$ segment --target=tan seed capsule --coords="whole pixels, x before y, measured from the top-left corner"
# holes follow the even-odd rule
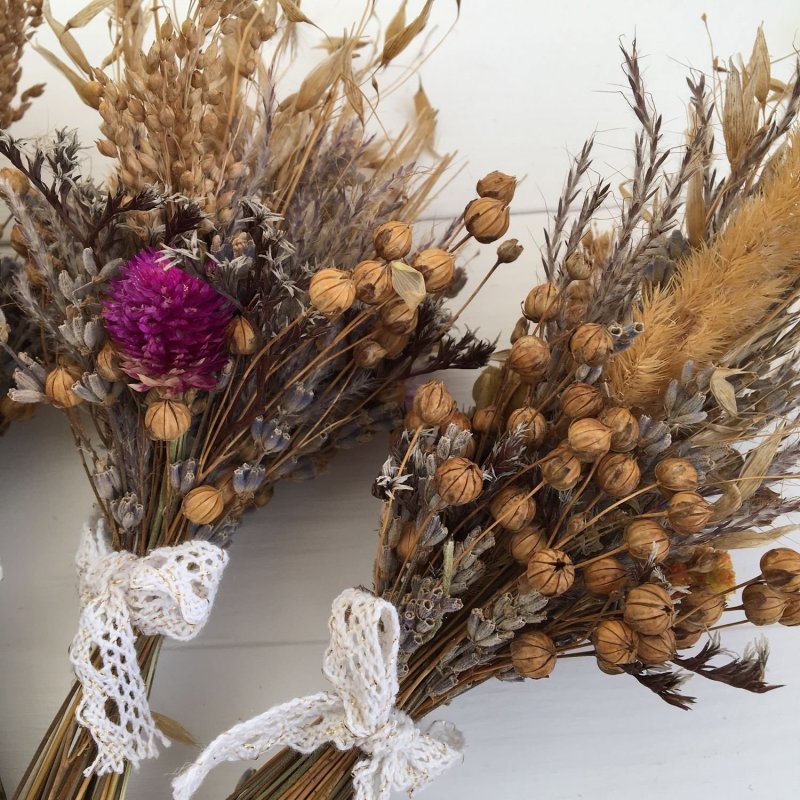
[[[695,492],[698,486],[698,474],[692,464],[685,459],[677,458],[664,458],[655,467],[655,477],[660,490],[668,496],[672,493],[679,492]]]
[[[679,611],[680,621],[680,627],[687,632],[705,630],[720,620],[725,608],[725,597],[706,589],[695,589],[681,599]]]
[[[675,610],[671,599],[667,591],[659,585],[652,583],[645,583],[629,590],[626,598],[624,612],[624,621],[639,634],[650,636],[661,634],[672,626],[675,616]]]
[[[549,321],[557,317],[560,311],[560,296],[557,287],[553,284],[548,282],[537,286],[530,290],[523,304],[523,314],[531,321],[536,322]]]
[[[407,334],[414,330],[417,324],[418,318],[418,311],[409,307],[403,298],[397,297],[383,305],[380,311],[380,316],[382,325],[386,330],[399,335]]]
[[[546,533],[543,527],[536,523],[532,523],[514,532],[510,539],[509,548],[512,556],[518,563],[527,565],[534,553],[546,547],[547,539]]]
[[[517,181],[515,177],[506,174],[499,171],[492,171],[478,181],[476,187],[477,194],[481,197],[494,198],[501,201],[507,205],[511,203],[515,192]]]
[[[464,221],[467,231],[479,242],[485,244],[493,242],[501,238],[507,232],[510,222],[510,215],[508,207],[503,201],[493,198],[485,197],[471,201],[467,206],[464,213]]]
[[[531,335],[519,338],[512,344],[508,358],[508,366],[525,382],[530,383],[541,379],[545,374],[550,361],[550,348],[541,338]]]
[[[634,449],[639,439],[640,431],[638,421],[628,409],[621,407],[610,407],[602,411],[599,416],[600,421],[612,430],[611,442],[611,450],[615,452],[628,452]]]
[[[499,263],[512,263],[516,261],[522,253],[524,249],[517,239],[513,238],[504,241],[497,247],[497,258]]]
[[[557,658],[555,645],[552,639],[542,631],[527,631],[516,635],[511,644],[510,648],[512,663],[518,674],[526,678],[539,679],[548,677],[555,667]]]
[[[545,596],[550,597],[561,595],[573,586],[575,575],[575,568],[569,556],[563,551],[550,548],[544,548],[533,553],[527,567],[526,574],[528,581],[534,590]]]
[[[684,627],[682,622],[680,627],[675,628],[676,640],[676,649],[687,649],[692,647],[698,642],[704,631],[703,629],[691,630]]]
[[[441,380],[432,380],[418,387],[413,398],[413,407],[416,412],[425,423],[432,426],[439,426],[452,414],[455,404],[454,399]]]
[[[258,346],[258,337],[252,325],[248,320],[241,316],[237,316],[232,319],[228,326],[227,332],[230,352],[236,355],[248,355],[254,353]]]
[[[462,457],[452,457],[441,464],[437,469],[435,475],[435,484],[438,493],[447,504],[453,506],[460,506],[475,501],[481,493],[483,488],[483,474],[479,466],[466,458]]]
[[[612,431],[598,420],[589,417],[575,420],[569,425],[567,439],[576,457],[584,463],[591,463],[603,457],[609,452]]]
[[[625,541],[630,555],[639,561],[646,562],[652,560],[656,563],[662,563],[667,556],[670,548],[670,542],[668,534],[660,524],[654,520],[646,519],[641,519],[630,522],[625,529]]]
[[[625,674],[625,670],[618,666],[610,663],[596,656],[596,663],[601,672],[608,675],[620,675]]]
[[[524,336],[527,336],[529,332],[529,325],[528,320],[521,316],[516,322],[511,334],[510,339],[512,344]]]
[[[595,475],[596,484],[610,497],[615,498],[623,498],[633,493],[639,486],[641,475],[637,461],[625,453],[611,453],[603,458],[599,463]]]
[[[592,268],[590,262],[581,251],[575,251],[565,260],[565,269],[570,278],[575,281],[583,281],[587,279],[591,276]]]
[[[199,525],[209,524],[217,520],[221,515],[224,509],[224,502],[222,492],[214,486],[208,485],[201,485],[191,490],[185,497],[182,504],[182,514],[192,522]]]
[[[592,640],[599,659],[611,665],[623,665],[633,663],[636,659],[636,652],[638,644],[638,634],[624,622],[619,620],[603,620],[597,626],[592,636]]]
[[[357,298],[364,303],[372,305],[378,305],[387,301],[394,295],[394,291],[391,278],[391,267],[381,261],[369,260],[360,262],[353,271],[352,278],[355,285]]]
[[[385,349],[387,358],[392,359],[401,355],[407,346],[410,338],[409,334],[398,334],[381,327],[373,335],[374,340]]]
[[[112,382],[124,380],[125,375],[120,366],[120,360],[114,347],[110,342],[106,342],[98,353],[95,365],[95,369],[102,379]]]
[[[602,412],[604,405],[602,393],[596,387],[583,383],[575,383],[566,388],[560,395],[559,400],[562,411],[567,418],[576,419],[587,417],[597,417]]]
[[[652,636],[642,635],[638,636],[637,653],[638,660],[647,665],[663,664],[671,660],[675,655],[677,647],[675,633],[669,629],[659,634]]]
[[[629,579],[629,575],[623,564],[618,560],[610,556],[588,563],[582,570],[586,590],[592,594],[603,596],[609,596],[615,593],[623,591]]]
[[[406,562],[412,556],[418,544],[421,534],[420,529],[412,522],[407,522],[402,526],[401,533],[395,546],[395,551],[397,556],[402,562]]]
[[[455,276],[455,256],[447,251],[439,248],[432,248],[418,252],[411,265],[423,275],[426,290],[431,293],[442,292],[451,285]]]
[[[462,412],[456,409],[451,414],[448,418],[441,423],[440,428],[440,432],[444,435],[450,425],[455,425],[458,430],[463,431],[471,431],[472,429],[470,419]]]
[[[533,497],[528,497],[528,490],[520,487],[506,487],[498,492],[492,499],[490,503],[490,512],[494,520],[503,528],[512,532],[521,530],[531,522],[536,511],[536,503]]]
[[[165,441],[173,441],[179,438],[188,431],[191,424],[191,411],[185,403],[169,399],[163,399],[151,403],[147,408],[145,415],[145,425],[150,435],[153,439]]]
[[[506,422],[506,431],[519,430],[527,446],[537,448],[543,443],[547,430],[547,423],[544,416],[534,408],[524,406],[513,411]]]
[[[559,491],[566,491],[573,488],[580,480],[582,464],[575,456],[568,444],[562,443],[545,457],[540,467],[543,480],[553,488]]]
[[[81,379],[81,372],[77,367],[58,366],[47,375],[45,386],[45,394],[53,405],[63,409],[75,407],[83,402],[82,398],[71,389]]]
[[[376,367],[387,355],[387,351],[376,341],[369,340],[360,343],[353,349],[353,359],[355,364],[361,368],[372,369]]]
[[[768,586],[779,591],[790,592],[800,591],[800,553],[790,548],[781,547],[772,549],[765,553],[760,560],[760,568],[764,579]]]
[[[395,221],[391,221],[379,225],[374,231],[374,243],[377,254],[382,258],[388,261],[401,259],[410,252],[412,245],[412,234],[411,227],[406,223]]]
[[[325,268],[314,274],[311,280],[309,288],[309,298],[312,305],[325,316],[332,318],[339,316],[352,306],[356,297],[356,290],[355,285],[349,273],[335,268]]]
[[[490,405],[474,411],[472,418],[472,428],[476,433],[496,432],[502,429],[502,416],[496,406]]]
[[[578,326],[570,338],[570,352],[577,363],[592,366],[598,366],[604,363],[613,350],[613,340],[608,330],[605,326],[593,323],[585,323]]]
[[[794,594],[787,597],[787,604],[779,621],[783,626],[795,626],[800,625],[800,595]]]
[[[742,592],[742,602],[746,618],[754,625],[760,626],[773,624],[779,622],[785,611],[788,603],[788,598],[765,584],[748,584]]]
[[[670,498],[667,510],[667,515],[670,525],[675,533],[686,534],[698,533],[704,529],[710,520],[713,512],[711,504],[699,495],[689,492],[678,492]]]

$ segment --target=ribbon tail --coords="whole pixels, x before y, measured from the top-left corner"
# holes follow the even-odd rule
[[[386,765],[381,757],[374,757],[361,759],[352,770],[352,783],[354,791],[354,800],[389,800],[392,788],[392,782],[386,773]]]

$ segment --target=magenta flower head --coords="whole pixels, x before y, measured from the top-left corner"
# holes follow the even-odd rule
[[[132,387],[143,392],[156,387],[168,395],[177,395],[191,388],[210,390],[217,386],[219,373],[227,361],[226,328],[232,316],[232,308],[228,301],[206,282],[169,263],[164,254],[154,249],[148,249],[140,252],[123,267],[119,275],[111,284],[102,311],[107,330],[119,353],[121,368],[139,382]]]

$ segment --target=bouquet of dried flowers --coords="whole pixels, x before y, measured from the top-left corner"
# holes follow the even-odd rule
[[[721,649],[719,630],[735,625],[800,625],[800,553],[782,546],[764,552],[758,576],[735,578],[730,549],[771,543],[788,530],[774,523],[799,504],[779,491],[799,460],[795,426],[800,397],[795,355],[800,337],[796,302],[800,288],[800,133],[795,124],[800,96],[798,72],[787,87],[772,78],[762,33],[748,64],[720,67],[721,85],[712,93],[703,79],[689,81],[691,118],[688,140],[675,172],[666,174],[660,118],[647,103],[635,49],[623,54],[635,112],[642,129],[635,138],[633,179],[616,228],[601,234],[591,223],[610,191],[603,181],[588,188],[574,214],[569,214],[590,165],[591,141],[578,153],[543,247],[545,282],[530,289],[510,342],[474,385],[475,408],[464,414],[441,381],[419,386],[398,439],[373,490],[384,503],[374,575],[374,617],[362,611],[367,593],[346,593],[335,602],[324,669],[335,690],[281,706],[289,722],[276,724],[268,712],[221,735],[175,784],[176,798],[187,799],[214,764],[258,755],[277,743],[291,746],[239,783],[230,800],[385,798],[392,787],[414,789],[450,763],[458,742],[440,731],[423,733],[410,724],[485,680],[545,679],[564,659],[591,657],[605,674],[629,676],[671,705],[687,710],[695,700],[681,689],[690,674],[760,694],[774,688],[764,680],[767,645],[760,641],[739,657]],[[720,115],[729,169],[723,176],[712,133],[715,113]],[[377,698],[361,692],[353,665],[370,674]],[[339,642],[344,627],[352,652],[342,669]],[[310,709],[304,721],[293,704]]]
[[[430,169],[414,167],[432,141],[435,114],[422,93],[417,94],[418,122],[396,138],[372,136],[364,126],[370,99],[362,89],[423,29],[431,3],[411,22],[396,16],[379,46],[354,69],[354,50],[363,47],[368,14],[344,39],[326,41],[331,54],[304,79],[297,93],[278,101],[274,76],[290,47],[295,26],[312,24],[294,3],[267,4],[210,0],[195,4],[184,22],[126,3],[114,51],[117,76],[89,66],[69,29],[45,13],[75,64],[85,68],[86,78],[65,67],[79,92],[103,117],[101,151],[114,160],[110,190],[80,175],[78,142],[63,130],[46,146],[31,148],[2,132],[0,151],[16,169],[15,180],[0,176],[0,191],[14,214],[13,240],[27,261],[14,277],[16,303],[42,329],[42,357],[9,350],[16,362],[14,402],[47,403],[64,411],[97,503],[77,558],[83,615],[70,655],[78,677],[15,794],[19,798],[112,798],[124,795],[129,765],[154,755],[161,734],[146,701],[163,633],[182,639],[195,635],[207,617],[226,557],[224,550],[246,509],[267,504],[278,480],[315,477],[337,450],[355,445],[401,418],[405,380],[437,370],[483,366],[494,347],[471,333],[450,336],[454,318],[443,304],[464,282],[455,254],[466,241],[495,242],[506,233],[515,180],[498,172],[488,176],[463,216],[436,240],[412,228],[450,157],[435,158]],[[505,242],[496,262],[514,261],[522,248]],[[262,65],[261,49],[267,42],[275,46],[269,70]],[[153,22],[150,48],[142,44]]]

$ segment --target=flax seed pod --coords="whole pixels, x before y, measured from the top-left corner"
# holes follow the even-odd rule
[[[698,533],[705,528],[712,516],[712,507],[703,497],[691,492],[678,492],[670,498],[667,510],[667,515],[670,525],[675,533],[686,534]]]
[[[567,443],[562,443],[546,456],[540,467],[542,478],[547,484],[559,491],[566,491],[573,488],[580,479],[582,465]]]
[[[555,667],[557,658],[555,645],[552,639],[542,631],[526,631],[515,636],[511,643],[510,649],[512,663],[517,672],[524,677],[534,679],[539,679],[548,677]]]
[[[685,459],[677,458],[664,458],[656,465],[655,472],[656,481],[661,492],[668,497],[677,492],[695,492],[698,486],[698,474],[692,464]]]
[[[507,205],[510,204],[514,196],[517,181],[515,177],[506,174],[499,171],[492,171],[478,181],[476,187],[477,194],[482,197],[494,198],[501,201]]]
[[[199,525],[209,524],[217,520],[221,515],[224,509],[224,502],[222,493],[217,487],[210,485],[201,485],[191,490],[184,498],[182,505],[182,514],[192,522]]]
[[[81,378],[81,372],[77,367],[61,365],[49,372],[45,382],[45,394],[53,405],[63,409],[75,407],[83,402],[82,398],[74,392],[72,388]]]
[[[459,431],[471,431],[472,429],[470,419],[462,412],[456,409],[454,409],[450,416],[440,424],[440,433],[445,434],[449,425],[455,425]]]
[[[360,343],[353,349],[353,361],[358,366],[367,369],[374,369],[387,355],[387,351],[376,341],[369,340]]]
[[[628,452],[634,449],[639,440],[640,430],[638,421],[628,409],[621,407],[609,407],[600,413],[599,420],[612,430],[610,449],[615,452]]]
[[[565,260],[565,269],[570,278],[574,281],[583,281],[587,279],[591,276],[592,270],[591,264],[582,251],[576,250]]]
[[[248,320],[241,316],[236,316],[230,322],[227,329],[228,337],[228,345],[231,353],[237,355],[248,355],[254,353],[258,346],[258,337],[252,325]]]
[[[792,549],[783,547],[769,550],[760,558],[760,568],[765,582],[773,589],[790,593],[800,591],[800,554]]]
[[[185,403],[170,399],[163,399],[152,403],[148,406],[145,415],[145,425],[150,435],[153,439],[165,441],[172,441],[177,439],[188,431],[191,424],[191,411]]]
[[[499,245],[496,252],[498,262],[506,264],[515,262],[520,256],[524,250],[524,248],[517,239],[513,238],[504,241]]]
[[[379,305],[389,300],[394,294],[391,277],[391,268],[383,262],[375,260],[367,260],[359,263],[353,270],[352,278],[356,288],[356,296],[361,302],[371,305]]]
[[[606,661],[599,657],[596,657],[596,663],[601,672],[608,675],[620,675],[625,674],[625,670],[620,667]]]
[[[639,634],[637,646],[637,656],[639,661],[646,665],[656,665],[665,663],[671,660],[675,655],[677,647],[675,633],[669,629],[659,634],[651,636]]]
[[[611,453],[603,458],[599,463],[594,477],[596,484],[611,498],[623,498],[634,492],[640,483],[641,475],[638,463],[635,459],[624,453]]]
[[[592,636],[592,640],[599,659],[611,665],[623,665],[633,663],[636,659],[636,654],[638,643],[638,635],[631,627],[621,620],[603,620],[597,626]]]
[[[426,290],[430,293],[438,293],[443,291],[451,285],[455,276],[455,256],[447,251],[439,248],[432,248],[418,252],[413,260],[412,266],[421,273],[424,279]]]
[[[613,338],[605,326],[594,323],[585,323],[578,326],[570,338],[570,352],[577,363],[592,366],[598,366],[604,363],[613,350]]]
[[[623,564],[615,558],[609,556],[587,564],[582,570],[586,590],[592,594],[603,596],[609,596],[615,593],[623,591],[629,579],[629,575]]]
[[[661,634],[671,627],[675,616],[674,606],[668,592],[658,584],[650,583],[644,583],[629,590],[625,602],[623,617],[625,622],[639,634],[650,636]]]
[[[537,323],[554,319],[559,315],[561,306],[559,291],[555,285],[549,282],[537,286],[530,290],[523,304],[523,313],[527,319]]]
[[[332,318],[339,316],[352,306],[356,297],[356,287],[349,273],[335,268],[324,268],[313,275],[309,287],[309,298],[312,305],[325,316]]]
[[[524,336],[529,335],[529,321],[523,317],[520,317],[515,324],[510,337],[510,341],[512,344]]]
[[[669,535],[657,521],[649,519],[637,519],[628,524],[625,529],[625,541],[630,555],[638,561],[647,562],[652,559],[654,563],[662,563],[668,555],[670,547]]]
[[[695,631],[702,631],[717,623],[723,614],[725,607],[725,601],[724,596],[706,589],[695,589],[681,599],[679,609],[680,627],[688,632]]]
[[[704,629],[700,628],[693,630],[686,628],[682,624],[674,629],[676,637],[676,647],[678,650],[692,648],[699,640],[704,632]]]
[[[410,252],[412,245],[412,234],[411,227],[405,223],[396,221],[392,221],[381,224],[375,229],[373,234],[375,248],[378,255],[385,260],[390,261],[401,259]]]
[[[515,430],[519,430],[526,445],[537,449],[543,442],[547,431],[547,423],[545,417],[534,408],[524,406],[517,409],[510,414],[506,424],[506,431],[510,432]]]
[[[125,378],[125,374],[120,367],[120,361],[116,351],[110,342],[106,342],[98,353],[96,360],[95,367],[96,372],[104,379],[111,382],[120,381]]]
[[[418,387],[413,398],[413,409],[426,424],[433,426],[438,426],[451,416],[455,406],[455,401],[441,380],[432,380]]]
[[[568,430],[567,440],[575,455],[579,460],[585,463],[592,463],[606,455],[609,451],[612,431],[598,420],[589,417],[572,421]]]
[[[380,315],[382,326],[387,330],[398,335],[410,334],[416,327],[418,319],[418,311],[408,306],[404,299],[397,297],[387,302],[380,310]]]
[[[523,382],[530,383],[540,380],[545,374],[550,361],[550,349],[546,342],[537,336],[530,335],[521,337],[513,343],[509,352],[508,361],[509,368],[515,372]]]
[[[444,461],[437,469],[435,475],[435,484],[438,493],[447,504],[453,506],[465,505],[477,499],[483,489],[483,474],[479,466],[466,458],[458,456]]]
[[[788,626],[795,626],[800,625],[800,595],[794,594],[788,597],[786,606],[782,615],[779,621],[781,625]]]
[[[501,238],[507,232],[510,222],[510,214],[507,204],[497,198],[483,197],[472,201],[467,206],[464,213],[464,223],[467,230],[479,243],[488,244]]]
[[[788,598],[765,584],[749,584],[742,590],[742,602],[746,618],[753,624],[759,626],[769,625],[779,622],[785,611],[788,603]]]
[[[407,346],[410,338],[409,334],[397,334],[381,326],[371,337],[386,351],[386,357],[390,359],[396,358],[401,355]]]
[[[498,432],[502,427],[502,416],[496,406],[490,405],[474,411],[472,418],[472,429],[477,433]]]
[[[547,541],[547,537],[545,529],[537,523],[534,522],[514,532],[509,541],[509,548],[512,556],[518,563],[527,565],[534,553],[545,548]]]
[[[559,397],[559,402],[561,409],[565,416],[571,419],[578,419],[586,417],[598,417],[604,407],[604,402],[602,394],[598,388],[585,383],[575,383],[566,388]]]
[[[525,488],[509,486],[502,489],[492,498],[489,508],[493,519],[503,528],[512,532],[521,530],[532,520],[536,511],[536,502],[532,497],[528,497],[528,492]]]
[[[403,524],[399,538],[395,546],[395,552],[399,560],[406,562],[414,552],[419,542],[422,533],[415,523],[409,521]]]
[[[528,581],[533,588],[541,594],[548,597],[558,596],[567,591],[573,585],[575,576],[575,569],[571,559],[566,553],[560,550],[549,548],[544,548],[533,553],[527,567],[526,574]]]

